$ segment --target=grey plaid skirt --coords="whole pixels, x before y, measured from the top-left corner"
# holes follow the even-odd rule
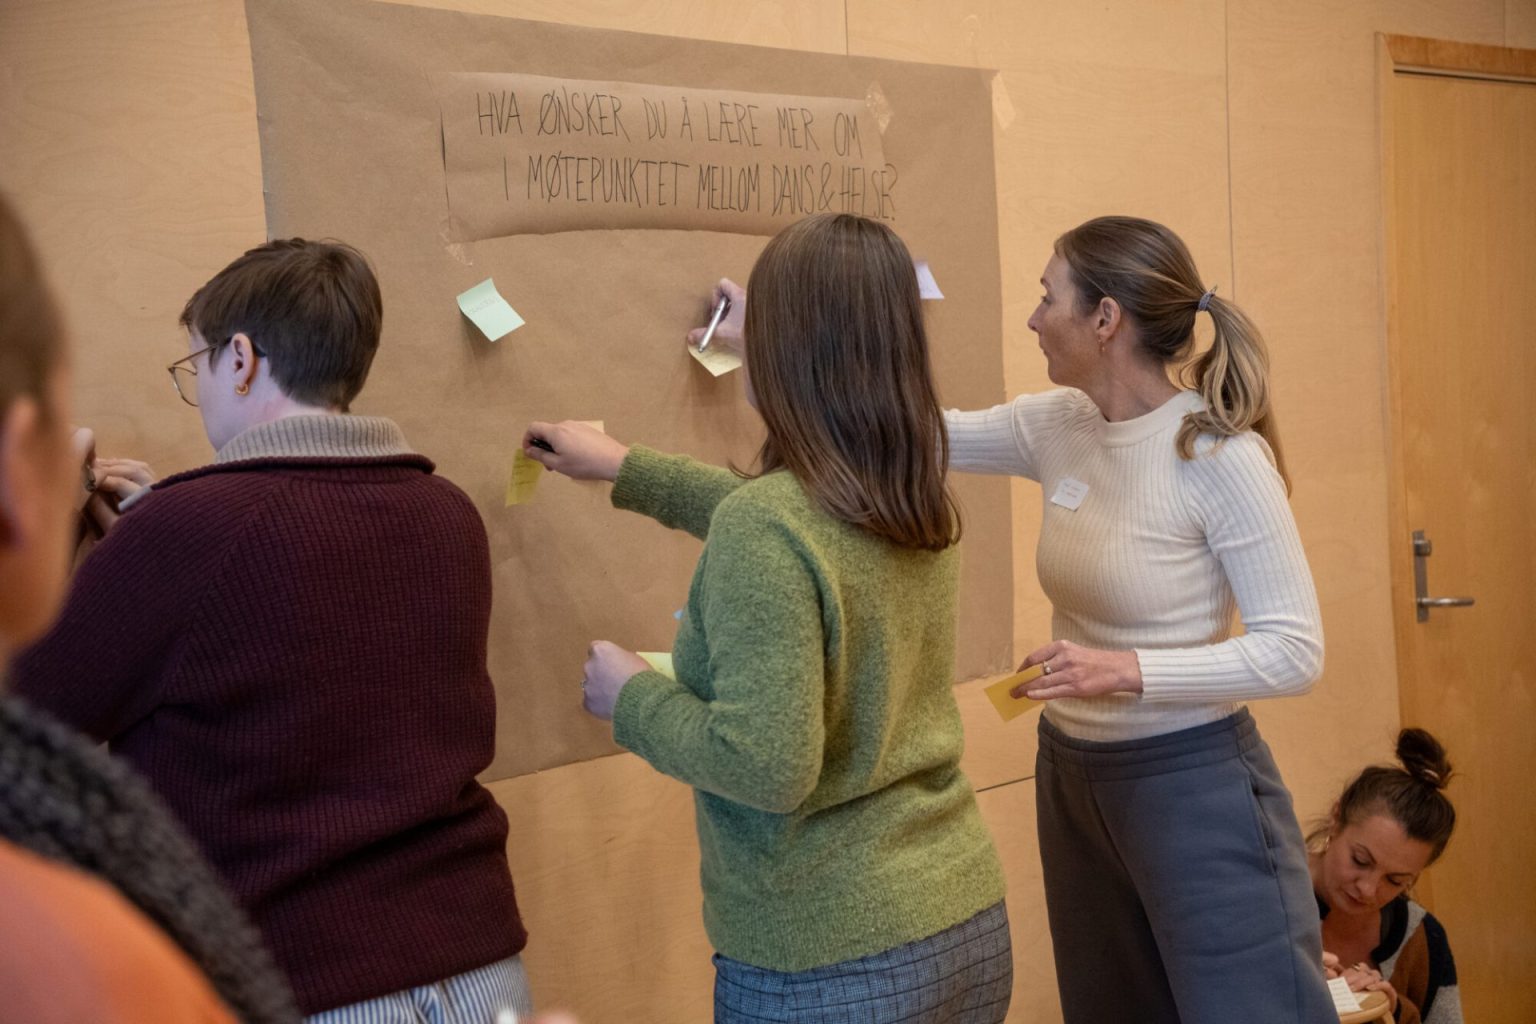
[[[801,972],[787,973],[758,968],[716,954],[715,1024],[978,1024],[1002,1024],[1010,1004],[1013,970],[1006,906],[1000,902],[970,919],[934,935],[877,954]]]

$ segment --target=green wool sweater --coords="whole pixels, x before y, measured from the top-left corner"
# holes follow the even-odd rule
[[[960,762],[963,744],[961,720],[952,689],[958,553],[904,549],[826,514],[787,471],[744,482],[728,471],[636,446],[622,464],[612,502],[705,539],[673,651],[676,681],[652,670],[636,674],[620,692],[613,720],[616,741],[695,789],[706,931],[720,954],[749,964],[780,971],[799,971],[861,957],[935,934],[1002,900],[1005,887],[999,860]]]

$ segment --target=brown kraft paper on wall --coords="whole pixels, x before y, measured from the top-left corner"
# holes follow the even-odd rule
[[[851,213],[883,221],[895,218],[897,169],[884,158],[877,122],[862,100],[782,95],[489,73],[437,73],[430,77],[441,110],[447,190],[458,241],[525,233],[628,228],[670,228],[772,234],[799,217],[822,212]]]
[[[498,698],[497,755],[482,776],[487,782],[615,752],[610,727],[581,710],[580,673],[589,642],[605,638],[633,650],[670,650],[701,543],[609,505],[609,487],[546,475],[531,502],[505,506],[511,457],[529,420],[601,420],[614,437],[724,465],[752,466],[763,428],[743,396],[739,372],[715,379],[685,352],[684,333],[705,321],[711,286],[723,275],[744,283],[767,237],[738,231],[603,229],[472,237],[454,228],[445,186],[443,120],[431,75],[443,73],[511,73],[577,82],[650,81],[661,87],[786,97],[866,96],[877,82],[891,118],[881,134],[860,123],[866,154],[874,136],[900,176],[889,224],[937,275],[946,299],[924,304],[941,401],[948,407],[982,408],[1002,401],[1001,311],[989,72],[670,38],[352,0],[248,0],[268,233],[344,239],[366,252],[378,272],[384,297],[384,337],[355,412],[394,418],[411,443],[475,501],[487,528],[494,587],[488,658]],[[956,653],[957,681],[1012,668],[1012,568],[1009,484],[1003,477],[955,476],[965,527]],[[493,345],[461,314],[454,296],[490,277],[527,324]],[[210,277],[235,252],[208,265]]]

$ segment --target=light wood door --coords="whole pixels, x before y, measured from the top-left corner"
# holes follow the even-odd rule
[[[1420,890],[1450,934],[1468,1018],[1484,1024],[1527,1022],[1536,1014],[1536,597],[1536,84],[1396,72],[1391,76],[1386,111],[1390,363],[1394,384],[1394,595],[1403,724],[1425,726],[1446,744],[1458,773],[1448,792],[1458,809],[1458,828],[1442,861],[1430,871]],[[1475,595],[1475,607],[1432,610],[1427,621],[1416,621],[1410,531],[1423,529],[1434,545],[1426,566],[1431,596]]]

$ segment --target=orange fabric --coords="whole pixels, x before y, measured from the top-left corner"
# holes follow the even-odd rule
[[[1429,980],[1429,952],[1425,929],[1421,926],[1414,930],[1400,949],[1389,980],[1398,994],[1399,1002],[1394,1016],[1397,1024],[1420,1024],[1421,1018],[1419,1007],[1426,997]]]
[[[172,942],[108,885],[71,868],[50,862],[0,840],[0,972],[0,1018],[38,1024],[149,1024],[235,1024],[204,977]]]

